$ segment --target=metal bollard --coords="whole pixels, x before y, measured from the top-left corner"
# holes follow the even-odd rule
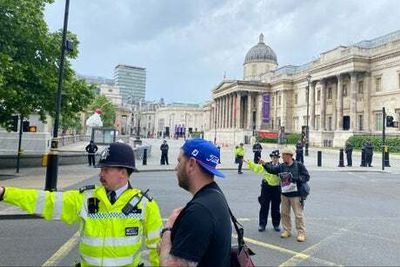
[[[322,166],[322,151],[318,151],[317,154],[317,166],[320,167]]]
[[[143,165],[147,165],[147,149],[144,149],[143,154],[143,162],[142,163]]]
[[[385,146],[384,149],[384,166],[387,167],[392,167],[390,166],[389,157],[389,153],[388,146]]]
[[[339,163],[338,167],[344,167],[344,154],[343,149],[340,149],[339,156]]]

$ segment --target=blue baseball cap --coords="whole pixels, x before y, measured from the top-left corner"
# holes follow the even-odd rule
[[[219,163],[220,157],[220,152],[214,144],[209,141],[199,138],[187,140],[181,148],[184,154],[188,157],[192,157],[208,172],[214,175],[221,177],[226,177],[223,173],[216,169],[216,165]]]

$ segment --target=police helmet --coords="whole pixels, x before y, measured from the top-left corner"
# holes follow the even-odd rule
[[[115,142],[117,143],[112,143],[103,150],[100,155],[100,160],[96,166],[97,168],[108,167],[121,167],[129,169],[136,172],[135,158],[133,150],[131,146],[127,144],[123,143]]]
[[[270,157],[278,157],[279,158],[280,157],[279,150],[274,150],[270,153]]]

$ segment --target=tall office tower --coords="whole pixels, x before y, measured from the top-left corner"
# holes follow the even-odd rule
[[[146,81],[146,70],[145,68],[119,64],[115,67],[114,71],[114,75],[115,85],[119,87],[122,98],[123,103],[131,102],[132,103],[137,102],[140,100],[144,101],[145,97]]]

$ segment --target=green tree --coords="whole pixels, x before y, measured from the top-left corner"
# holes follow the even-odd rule
[[[97,95],[93,101],[89,106],[90,113],[89,116],[92,115],[97,108],[100,108],[102,111],[101,117],[103,124],[104,127],[113,127],[115,122],[116,114],[115,107],[111,101],[107,99],[108,98],[103,95]]]
[[[0,126],[8,128],[12,115],[17,114],[27,117],[33,113],[39,114],[41,120],[45,123],[47,114],[55,117],[55,107],[58,79],[58,71],[61,41],[61,31],[50,33],[44,18],[44,9],[46,4],[51,4],[54,0],[0,0]],[[76,35],[68,32],[68,39],[74,42],[74,50],[67,54],[65,60],[64,83],[61,111],[64,117],[76,116],[78,112],[84,110],[93,98],[93,89],[83,81],[76,79],[69,60],[77,57],[79,43]]]

